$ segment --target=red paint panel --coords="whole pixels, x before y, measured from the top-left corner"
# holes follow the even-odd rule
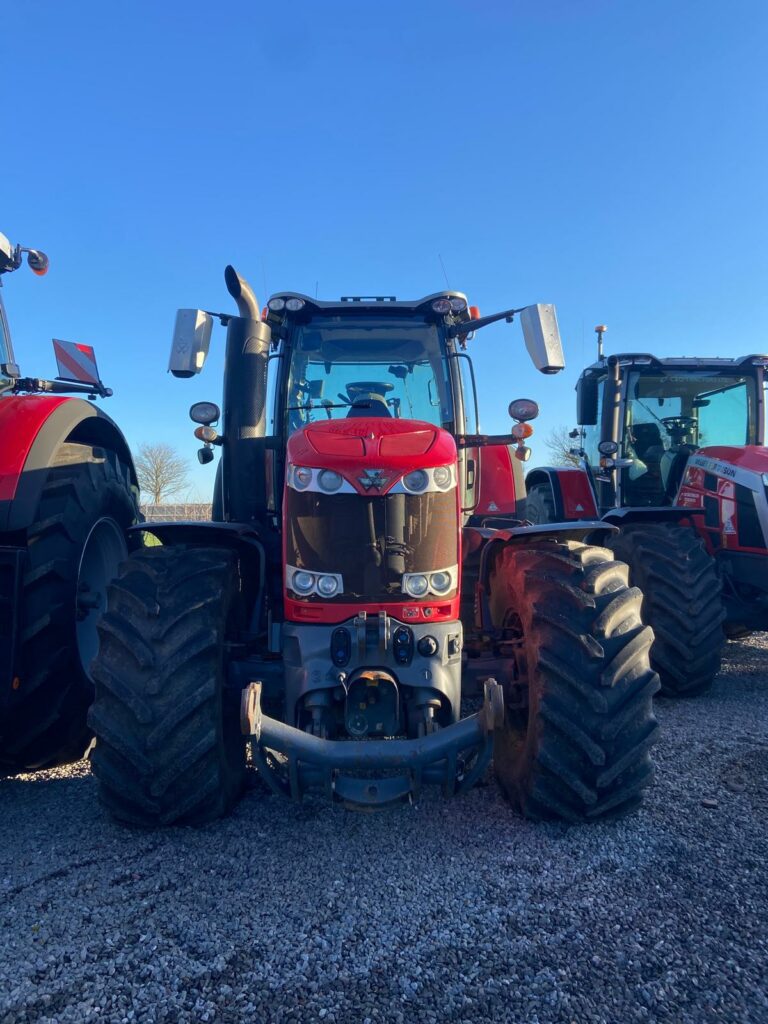
[[[405,474],[415,469],[457,464],[455,441],[448,432],[421,421],[356,418],[351,420],[329,421],[312,425],[296,432],[288,439],[287,454],[289,463],[315,468],[328,468],[339,472],[363,493],[355,480],[362,469],[379,469],[389,471],[388,487],[378,493],[385,493]]]
[[[0,488],[0,500],[11,500],[15,494],[18,480],[33,444],[42,426],[53,411],[62,403],[71,400],[64,396],[12,396],[0,398]]]
[[[559,469],[556,471],[562,495],[564,516],[566,520],[591,519],[599,518],[592,489],[586,473],[580,469]]]
[[[348,604],[325,602],[298,601],[288,597],[285,598],[285,617],[287,621],[332,624],[339,623],[352,618],[364,610],[373,618],[382,610],[395,619],[408,623],[444,622],[458,620],[460,599],[458,596],[450,601],[428,601],[418,604],[414,602],[405,603],[362,603]]]
[[[696,454],[731,464],[745,470],[760,473],[768,472],[768,448],[758,445],[740,446],[708,446],[698,450]]]
[[[480,469],[477,505],[474,511],[477,515],[494,514],[514,514],[516,510],[516,495],[511,453],[507,445],[489,445],[477,450]]]

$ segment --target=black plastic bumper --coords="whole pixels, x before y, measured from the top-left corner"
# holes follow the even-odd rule
[[[503,725],[504,711],[502,687],[491,679],[486,684],[482,711],[417,739],[346,740],[325,740],[261,713],[261,683],[251,683],[242,693],[241,716],[242,732],[251,739],[253,760],[266,784],[276,793],[298,801],[309,791],[324,793],[331,799],[355,806],[373,808],[417,796],[423,784],[441,785],[445,796],[456,795],[471,787],[484,773],[491,759],[494,731]]]

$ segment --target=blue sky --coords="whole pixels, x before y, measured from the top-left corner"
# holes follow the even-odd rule
[[[191,383],[165,374],[175,310],[180,306],[228,309],[222,268],[233,262],[258,292],[291,289],[327,297],[358,293],[416,297],[444,287],[440,253],[452,287],[466,292],[484,313],[538,301],[556,302],[568,366],[558,378],[540,377],[528,362],[518,325],[489,327],[472,342],[484,430],[504,431],[510,398],[534,396],[543,408],[533,440],[534,461],[547,462],[543,439],[554,425],[573,425],[573,388],[580,366],[594,357],[594,324],[608,323],[607,348],[678,354],[735,355],[768,349],[768,84],[768,5],[761,0],[641,0],[565,0],[400,2],[182,2],[114,4],[37,2],[4,6],[0,19],[0,56],[4,70],[0,232],[49,253],[52,269],[43,280],[23,271],[7,278],[4,293],[18,360],[26,374],[53,375],[52,336],[96,345],[103,378],[116,392],[104,407],[122,425],[132,445],[165,439],[189,457],[193,489],[206,498],[214,470],[198,467],[187,409],[194,400],[220,398],[224,334],[217,329],[206,371]]]

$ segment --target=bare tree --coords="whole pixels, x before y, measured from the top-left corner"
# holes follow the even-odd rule
[[[556,465],[578,465],[578,458],[571,453],[571,449],[579,446],[579,438],[571,438],[567,427],[560,426],[552,429],[545,441],[553,460]]]
[[[135,460],[135,464],[141,490],[145,495],[147,500],[154,504],[161,504],[188,486],[188,467],[185,459],[166,443],[146,444],[140,446]]]

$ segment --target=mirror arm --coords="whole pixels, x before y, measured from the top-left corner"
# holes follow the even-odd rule
[[[452,324],[448,326],[446,332],[449,338],[454,338],[460,336],[464,336],[488,325],[503,320],[511,323],[515,314],[522,312],[525,307],[509,310],[477,319]]]
[[[465,448],[480,447],[496,445],[517,445],[519,441],[510,434],[493,435],[483,434],[463,434],[455,436],[455,440],[457,448]]]

